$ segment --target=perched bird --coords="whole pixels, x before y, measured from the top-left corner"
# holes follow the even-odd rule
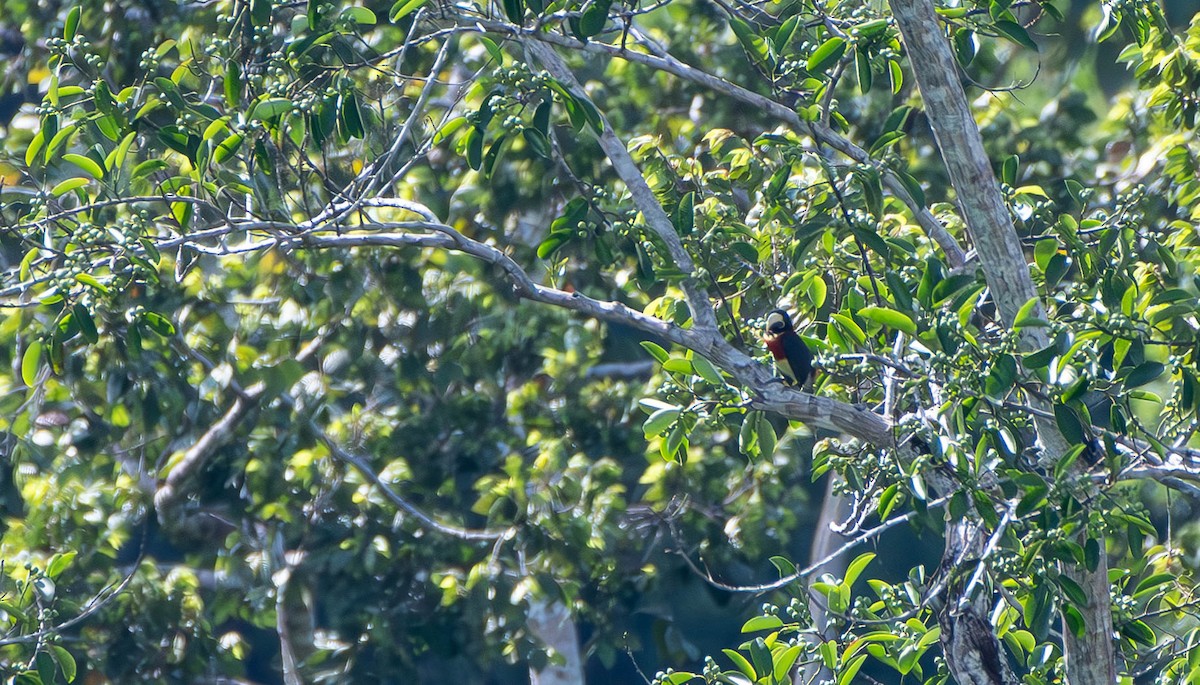
[[[764,335],[764,342],[774,358],[776,366],[787,383],[803,387],[809,383],[813,374],[813,357],[811,352],[795,330],[789,314],[784,309],[777,309],[770,312],[767,317]]]

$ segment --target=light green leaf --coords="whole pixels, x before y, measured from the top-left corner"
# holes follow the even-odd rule
[[[22,356],[21,371],[21,377],[26,386],[32,387],[36,384],[42,356],[45,347],[41,341],[31,341],[26,348]]]
[[[54,197],[59,197],[66,193],[91,183],[93,179],[80,177],[75,177],[60,182],[51,189],[50,194]]]
[[[75,280],[81,283],[99,291],[105,294],[109,294],[109,288],[102,283],[92,275],[85,273],[80,273],[75,275]]]
[[[98,180],[104,178],[104,169],[95,161],[90,158],[83,155],[72,153],[68,153],[63,155],[64,160],[76,166]]]
[[[352,21],[360,25],[374,26],[377,22],[376,15],[369,8],[358,6],[352,6],[344,9],[341,15],[342,18]]]
[[[875,306],[862,307],[858,312],[859,316],[914,336],[917,332],[917,326],[910,317],[896,310]]]
[[[838,61],[844,55],[846,48],[846,39],[836,36],[830,38],[823,43],[811,54],[806,63],[806,67],[809,72],[823,72]]]
[[[697,374],[710,384],[718,386],[724,385],[724,381],[719,370],[708,360],[702,356],[693,354],[692,363]]]
[[[663,348],[657,344],[651,341],[643,341],[639,344],[648,352],[661,364],[666,362],[670,357],[669,353]]]

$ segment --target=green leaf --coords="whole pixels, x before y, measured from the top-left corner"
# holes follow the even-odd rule
[[[1016,315],[1013,324],[1013,329],[1019,329],[1025,327],[1048,327],[1049,323],[1035,316],[1034,311],[1040,303],[1039,297],[1035,296],[1021,306]]]
[[[1029,369],[1033,370],[1047,367],[1058,354],[1058,345],[1052,342],[1043,349],[1025,354],[1022,359],[1022,365]]]
[[[839,330],[849,335],[856,344],[863,344],[866,339],[865,332],[850,317],[840,313],[833,313],[831,316],[831,322],[837,326]]]
[[[80,331],[88,342],[94,344],[98,342],[99,336],[97,328],[93,318],[88,310],[80,303],[76,302],[73,306],[72,311],[74,319],[78,323]]]
[[[55,554],[48,563],[46,567],[46,575],[52,579],[56,579],[68,568],[72,561],[76,558],[77,552],[73,551]]]
[[[68,683],[73,683],[77,675],[77,666],[75,660],[68,650],[60,646],[61,645],[49,645],[50,653],[57,663],[65,681]]]
[[[837,680],[838,685],[850,685],[855,682],[857,674],[868,657],[867,653],[851,658],[848,662],[844,663]]]
[[[357,6],[352,6],[344,9],[341,14],[341,18],[350,20],[357,24],[372,26],[377,23],[377,17],[371,10],[365,7]]]
[[[169,203],[172,216],[184,231],[190,230],[191,220],[194,215],[194,206],[191,202],[183,201]]]
[[[90,158],[83,155],[72,153],[63,154],[63,159],[83,170],[97,180],[101,180],[104,176],[104,169],[95,161]]]
[[[651,341],[641,341],[639,344],[657,360],[661,364],[666,362],[670,357],[669,353],[663,348],[657,344]]]
[[[1124,379],[1124,386],[1127,388],[1132,388],[1144,385],[1156,379],[1162,375],[1166,368],[1164,364],[1151,361],[1145,362],[1134,368]]]
[[[756,414],[755,430],[760,453],[762,457],[767,458],[773,455],[778,443],[778,438],[773,425],[770,421],[768,415],[764,412],[760,412]]]
[[[480,40],[491,57],[498,65],[503,65],[504,60],[504,56],[498,44],[493,40],[485,36],[480,36]],[[426,0],[418,0],[423,4]],[[545,127],[539,130],[545,131]],[[410,2],[417,0],[408,0]]]
[[[1132,594],[1135,599],[1145,594],[1153,593],[1161,586],[1165,584],[1174,582],[1178,576],[1171,573],[1158,573],[1150,576],[1140,581]]]
[[[506,16],[512,23],[521,25],[524,15],[524,5],[522,0],[502,0],[502,4]]]
[[[1057,579],[1057,583],[1062,590],[1067,599],[1077,606],[1086,606],[1088,603],[1087,595],[1079,584],[1069,577],[1060,575]]]
[[[749,24],[736,16],[729,19],[729,25],[744,50],[749,56],[753,62],[761,67],[768,67],[770,58],[768,46],[763,37],[753,30]]]
[[[241,76],[241,68],[238,62],[231,60],[226,64],[223,88],[227,106],[231,108],[235,108],[240,106],[241,102],[243,83]]]
[[[138,179],[149,175],[155,172],[167,169],[168,165],[165,161],[158,159],[153,159],[142,162],[135,167],[131,175],[131,179]]]
[[[1060,403],[1055,403],[1053,407],[1056,423],[1064,438],[1072,444],[1084,443],[1088,438],[1083,425],[1076,413],[1072,408]]]
[[[683,235],[690,234],[694,229],[694,208],[695,194],[693,190],[684,195],[672,216],[672,221],[676,231]]]
[[[1004,19],[994,22],[994,27],[1001,33],[1013,41],[1030,49],[1037,50],[1038,46],[1031,38],[1025,28],[1013,21]]]
[[[429,0],[398,0],[392,6],[389,15],[389,22],[396,23],[406,16],[410,14],[426,4]]]
[[[781,627],[785,624],[779,617],[771,615],[769,616],[761,616],[755,617],[745,622],[741,629],[741,633],[747,633],[756,632],[764,630],[773,630]]]
[[[272,14],[272,0],[251,0],[251,20],[255,26],[265,26],[270,23]]]
[[[551,148],[549,140],[543,133],[535,128],[529,128],[527,127],[522,129],[522,135],[532,151],[539,156],[546,159],[551,159]]]
[[[886,521],[898,501],[899,486],[896,482],[890,485],[881,493],[877,509],[881,521]]]
[[[872,71],[870,61],[870,56],[864,45],[860,46],[855,53],[855,66],[861,94],[868,94],[872,86]]]
[[[775,567],[780,575],[781,578],[793,575],[798,571],[795,564],[786,558],[781,556],[772,556],[769,560]]]
[[[905,131],[886,131],[879,136],[871,145],[868,150],[869,154],[877,157],[880,152],[902,140],[906,137]]]
[[[670,407],[657,410],[646,419],[643,424],[643,430],[645,437],[649,438],[661,435],[665,431],[678,419],[682,412],[681,407]]]
[[[846,586],[853,586],[858,577],[861,573],[877,555],[872,552],[867,552],[857,557],[848,565],[844,580]]]
[[[1078,637],[1083,637],[1086,633],[1086,621],[1081,613],[1074,605],[1068,604],[1062,607],[1062,612],[1064,621],[1071,632]],[[1026,651],[1032,651],[1031,649]]]
[[[758,680],[757,675],[753,667],[747,659],[739,652],[729,649],[723,649],[722,653],[733,662],[734,666],[752,681]]]
[[[802,651],[801,645],[794,645],[786,649],[778,652],[774,655],[773,668],[774,677],[777,682],[783,683],[788,682],[788,676]]]
[[[583,38],[589,38],[598,34],[602,31],[607,21],[612,0],[595,0],[582,14],[579,21],[579,31]]]
[[[773,662],[770,651],[766,644],[764,639],[760,637],[750,642],[749,649],[751,656],[751,660],[755,667],[756,672],[766,675],[773,672]]]
[[[1094,572],[1098,566],[1100,555],[1100,543],[1096,538],[1092,537],[1087,539],[1084,547],[1085,555],[1085,565],[1089,571]]]
[[[835,36],[830,38],[820,45],[809,57],[806,64],[806,69],[810,72],[816,73],[824,71],[840,60],[846,49],[846,39]]]
[[[691,360],[681,357],[673,357],[662,364],[665,371],[687,375],[692,375],[694,372],[694,367]]]
[[[170,320],[158,313],[151,311],[145,311],[142,316],[143,321],[155,332],[164,337],[168,337],[174,335],[176,330],[173,324]]]
[[[31,341],[26,348],[22,356],[21,371],[21,376],[25,385],[31,387],[36,384],[42,356],[45,347],[41,341]]]
[[[109,294],[109,288],[92,275],[85,273],[80,273],[75,275],[75,280],[96,290],[104,294]]]
[[[772,41],[772,46],[777,54],[782,54],[792,40],[800,26],[800,15],[793,15],[784,21],[776,31]]]
[[[1120,627],[1120,631],[1124,636],[1149,647],[1153,647],[1158,643],[1157,638],[1153,630],[1144,621],[1136,620],[1124,624]]]
[[[707,382],[718,387],[724,385],[724,381],[719,370],[709,360],[702,356],[693,354],[692,363],[697,374]]]
[[[899,62],[892,60],[888,60],[889,75],[891,84],[892,95],[899,94],[903,86],[903,72]]]
[[[272,119],[280,115],[291,111],[293,107],[292,100],[285,98],[268,98],[257,102],[251,108],[248,118],[251,121],[263,121]]]
[[[1002,165],[1001,172],[1001,179],[1004,183],[1015,187],[1019,164],[1019,156],[1014,154],[1005,159]]]
[[[467,134],[465,147],[467,164],[470,168],[477,171],[481,168],[482,164],[483,132],[477,127],[473,127]]]
[[[893,169],[893,173],[896,178],[905,188],[912,197],[915,203],[920,206],[925,205],[926,200],[924,191],[919,182],[912,176],[903,170]]]
[[[223,163],[227,159],[235,154],[242,144],[244,138],[244,134],[238,133],[233,133],[224,139],[214,150],[213,159],[217,164]]]
[[[50,192],[51,196],[55,197],[59,197],[66,193],[91,183],[93,179],[80,177],[76,177],[67,179],[57,184]]]
[[[65,21],[64,26],[63,39],[68,42],[71,42],[77,34],[77,30],[80,22],[81,14],[81,7],[76,4],[69,12]]]
[[[867,306],[857,311],[859,316],[891,328],[902,331],[910,335],[915,335],[917,331],[917,326],[910,317],[896,310],[875,306]]]
[[[37,158],[38,154],[45,142],[45,135],[43,130],[40,130],[31,140],[26,150],[24,159],[27,167],[32,167]]]

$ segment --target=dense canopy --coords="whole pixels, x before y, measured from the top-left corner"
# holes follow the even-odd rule
[[[1006,0],[568,0],[56,1],[0,0],[0,400],[0,673],[12,683],[743,683],[1176,683],[1199,679],[1200,335],[1198,104],[1200,31],[1196,2]],[[768,311],[784,308],[817,363],[811,384],[783,382],[761,338]]]

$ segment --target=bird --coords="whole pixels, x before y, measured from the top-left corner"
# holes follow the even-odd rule
[[[768,313],[763,338],[767,349],[771,352],[777,368],[783,376],[783,380],[788,384],[803,387],[809,383],[813,374],[813,356],[807,345],[795,331],[790,315],[784,309],[775,309]]]

